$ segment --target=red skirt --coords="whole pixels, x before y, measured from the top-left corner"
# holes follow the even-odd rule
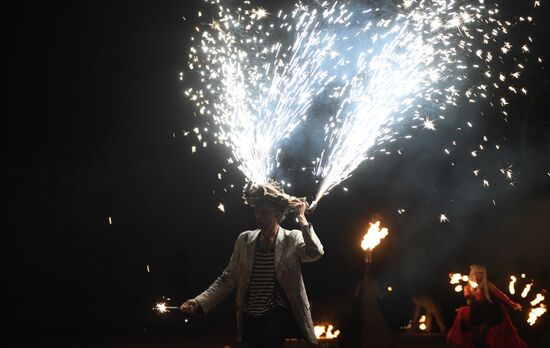
[[[511,321],[507,312],[503,307],[503,318],[501,322],[490,327],[486,339],[487,348],[527,348],[527,344],[517,335],[517,330]],[[470,316],[470,306],[463,306],[458,309],[454,322],[447,335],[447,343],[458,348],[474,348],[471,334],[469,330]]]

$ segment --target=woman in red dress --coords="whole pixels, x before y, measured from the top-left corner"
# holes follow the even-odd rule
[[[517,330],[512,323],[506,310],[500,302],[493,302],[490,295],[494,296],[515,310],[521,310],[521,305],[514,302],[487,279],[486,267],[479,265],[470,265],[469,284],[464,287],[464,294],[468,305],[459,308],[453,324],[447,336],[447,342],[455,347],[466,348],[527,348],[527,344],[518,336]]]

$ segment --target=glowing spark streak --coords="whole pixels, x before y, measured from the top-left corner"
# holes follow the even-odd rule
[[[321,68],[326,52],[330,52],[337,35],[323,34],[317,29],[319,17],[317,10],[308,11],[296,10],[291,15],[297,19],[294,24],[283,23],[279,29],[293,33],[294,38],[292,44],[286,47],[269,39],[269,31],[262,31],[258,21],[266,16],[267,12],[260,8],[251,10],[220,8],[218,23],[222,23],[202,32],[201,50],[190,49],[190,68],[195,69],[204,77],[201,81],[206,86],[206,90],[192,91],[187,93],[192,100],[197,100],[200,114],[212,117],[220,130],[215,134],[220,143],[229,147],[233,153],[233,157],[239,164],[239,168],[248,179],[254,182],[263,183],[270,177],[275,164],[274,151],[281,140],[289,136],[298,124],[303,121],[314,97],[323,89],[321,82],[327,75]],[[281,13],[283,20],[287,17]]]
[[[542,302],[545,298],[545,296],[539,293],[538,293],[533,301],[530,302],[531,306],[535,306]]]
[[[534,283],[529,283],[528,285],[527,283],[524,289],[521,294],[521,297],[524,298],[527,296],[530,291],[533,284]]]
[[[510,276],[511,282],[510,280],[509,287],[509,293],[512,295],[516,294],[515,293],[515,283],[517,280],[517,279],[514,275]]]
[[[540,306],[536,308],[532,308],[529,313],[529,317],[527,321],[531,326],[535,324],[538,318],[542,316],[547,310],[545,306],[541,304]]]
[[[427,75],[426,70],[420,68],[422,64],[428,60],[433,53],[433,49],[422,42],[420,38],[408,28],[407,22],[401,28],[397,27],[394,39],[384,46],[379,54],[370,59],[362,52],[356,61],[357,71],[351,80],[346,82],[345,88],[347,96],[343,101],[337,114],[343,117],[340,127],[330,133],[329,151],[327,156],[322,155],[314,174],[323,179],[314,202],[317,202],[331,189],[350,176],[353,171],[367,158],[367,151],[378,141],[391,139],[388,126],[392,123],[391,114],[406,106],[407,97],[418,92]]]
[[[450,221],[448,217],[447,218],[446,214],[441,214],[440,217],[440,223],[447,222],[449,222]]]
[[[164,303],[157,303],[155,307],[153,309],[158,311],[160,313],[165,313],[169,312],[170,309],[179,309],[179,307],[171,306],[166,306],[166,304]]]

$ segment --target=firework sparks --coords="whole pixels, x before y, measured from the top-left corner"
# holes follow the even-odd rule
[[[396,15],[379,20],[371,29],[364,31],[370,35],[353,37],[360,37],[356,41],[350,40],[349,47],[373,47],[349,59],[349,65],[356,69],[352,74],[346,74],[338,91],[333,94],[341,100],[340,107],[325,128],[328,146],[321,156],[314,174],[322,180],[315,201],[316,203],[334,187],[351,176],[353,171],[368,157],[373,147],[395,140],[398,123],[408,119],[423,119],[424,129],[436,130],[434,121],[428,117],[420,118],[417,109],[424,103],[442,110],[457,106],[464,99],[471,103],[490,97],[497,101],[490,104],[502,109],[503,114],[509,102],[499,86],[507,81],[505,72],[497,72],[493,65],[497,56],[500,61],[530,52],[526,46],[516,47],[505,40],[512,22],[498,19],[500,12],[497,5],[474,5],[459,1],[405,1]],[[473,77],[482,65],[487,79],[481,83]],[[507,93],[517,93],[515,86],[508,86]],[[350,16],[350,20],[361,22],[360,18]],[[490,182],[483,180],[483,185],[487,188]],[[478,150],[470,152],[476,158]],[[469,127],[473,127],[472,122],[467,122]]]
[[[446,214],[441,214],[439,219],[440,221],[440,223],[448,222],[450,221]]]
[[[373,1],[372,7],[357,12],[354,4],[345,2],[319,3],[309,6],[299,2],[289,14],[280,10],[276,16],[246,0],[239,8],[223,7],[218,0],[205,0],[214,13],[211,23],[200,23],[195,29],[188,61],[189,70],[200,79],[201,87],[187,89],[185,94],[196,107],[200,117],[206,117],[216,128],[211,134],[217,143],[230,147],[235,164],[249,181],[263,183],[273,176],[281,146],[310,115],[312,104],[330,103],[333,114],[314,115],[327,118],[325,128],[325,147],[315,164],[313,173],[320,184],[312,207],[333,188],[348,178],[364,160],[372,158],[373,148],[396,140],[401,126],[419,120],[426,130],[436,130],[434,116],[445,120],[444,112],[464,102],[471,103],[483,101],[506,116],[512,95],[527,94],[527,89],[521,85],[526,59],[532,55],[529,42],[514,43],[510,39],[521,23],[532,25],[532,17],[505,18],[497,3],[439,0],[414,1],[406,0],[394,7],[385,3],[381,11]],[[202,129],[194,134],[198,146],[207,147],[202,135],[209,130]],[[505,170],[503,174],[512,181],[511,170]],[[201,11],[198,16],[203,22],[207,12]],[[475,158],[482,149],[470,152]],[[482,186],[489,187],[486,178]],[[475,123],[467,122],[469,128]]]
[[[162,302],[163,303],[157,303],[153,309],[162,314],[166,313],[173,309],[179,309],[179,307],[171,306],[167,306],[166,303]]]
[[[293,22],[284,21],[277,26],[267,21],[269,13],[263,8],[249,9],[250,3],[246,1],[245,6],[234,9],[221,6],[215,1],[210,1],[211,6],[218,7],[217,18],[211,23],[197,28],[199,45],[190,47],[189,68],[200,75],[203,88],[186,90],[186,94],[196,105],[200,114],[212,118],[219,130],[214,134],[218,142],[229,147],[241,170],[248,180],[264,184],[271,175],[276,162],[275,153],[282,139],[287,138],[306,116],[313,97],[321,92],[327,75],[320,67],[336,39],[336,35],[321,32],[318,28],[321,15],[317,10],[307,11],[296,7],[289,17]],[[274,37],[290,37],[289,43],[278,42]],[[282,12],[277,17],[288,18]]]

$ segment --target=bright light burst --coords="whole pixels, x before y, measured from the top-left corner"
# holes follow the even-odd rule
[[[241,170],[248,180],[258,183],[265,183],[271,177],[276,161],[276,149],[283,138],[289,137],[293,130],[306,117],[314,96],[322,91],[328,73],[320,68],[338,36],[334,33],[320,31],[321,13],[316,10],[307,11],[297,7],[290,15],[280,13],[277,17],[278,23],[267,22],[268,12],[263,8],[250,9],[247,1],[242,8],[233,9],[219,5],[219,1],[206,1],[218,8],[216,19],[207,26],[197,27],[198,37],[192,37],[196,44],[190,48],[189,68],[198,72],[203,86],[199,89],[188,89],[185,94],[196,103],[199,113],[212,118],[219,129],[215,135],[219,142],[229,147]],[[286,37],[286,42],[276,41]]]
[[[179,307],[173,306],[167,306],[166,303],[162,302],[163,303],[157,303],[153,309],[162,314],[166,313],[173,309],[179,309]]]
[[[325,128],[328,140],[328,148],[321,156],[315,173],[322,180],[315,202],[319,200],[335,186],[350,176],[365,159],[372,158],[372,147],[396,140],[399,122],[414,119],[422,120],[425,129],[435,130],[435,125],[429,117],[420,117],[421,112],[443,112],[464,102],[474,103],[481,99],[487,99],[505,115],[508,102],[505,95],[516,92],[516,87],[502,88],[507,76],[517,73],[524,66],[516,63],[510,72],[501,64],[529,51],[524,48],[518,50],[505,39],[514,28],[513,22],[500,18],[501,12],[497,4],[489,5],[482,2],[476,5],[466,1],[427,0],[423,1],[407,1],[387,17],[383,16],[375,22],[362,14],[349,17],[349,22],[367,23],[364,28],[365,35],[349,35],[348,44],[358,56],[349,58],[349,65],[354,67],[353,72],[343,78],[342,88],[334,94],[341,99],[340,106],[335,116],[330,119]],[[488,181],[484,181],[484,186],[488,186]]]
[[[436,130],[434,118],[444,119],[447,109],[484,100],[506,119],[511,96],[528,91],[521,83],[525,68],[523,56],[530,55],[531,39],[520,42],[511,35],[523,24],[531,23],[532,17],[505,18],[497,3],[474,2],[463,0],[404,0],[396,4],[375,0],[366,5],[335,1],[313,2],[309,5],[299,2],[290,13],[279,11],[276,15],[245,0],[241,7],[233,8],[218,0],[204,0],[213,10],[212,21],[196,27],[189,56],[189,69],[195,72],[201,83],[200,88],[189,88],[185,93],[196,105],[199,114],[215,124],[214,140],[230,148],[233,158],[247,179],[260,184],[273,177],[281,144],[311,115],[311,104],[326,105],[325,112],[316,112],[315,116],[325,121],[325,147],[315,164],[314,174],[320,183],[313,206],[334,187],[350,176],[365,159],[372,158],[374,148],[388,142],[396,141],[404,126],[420,122],[427,130]],[[193,132],[202,147],[208,146],[202,135],[206,128]],[[501,170],[508,180],[512,180],[511,168]],[[485,148],[470,152],[474,157]],[[484,179],[483,186],[488,187],[490,182]]]

